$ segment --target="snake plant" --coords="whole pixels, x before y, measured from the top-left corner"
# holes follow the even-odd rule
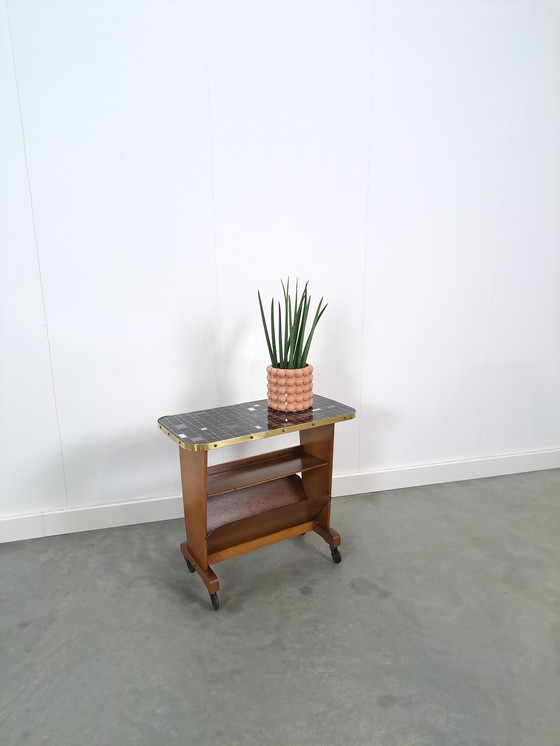
[[[270,306],[270,327],[267,323],[260,292],[258,290],[258,298],[263,326],[272,366],[276,368],[287,369],[294,369],[306,367],[308,354],[317,324],[328,304],[323,304],[323,297],[319,302],[307,338],[305,336],[311,301],[311,297],[308,293],[308,281],[298,299],[298,283],[296,279],[295,295],[293,299],[290,293],[290,282],[288,278],[286,284],[281,281],[284,296],[283,311],[281,302],[272,298]]]

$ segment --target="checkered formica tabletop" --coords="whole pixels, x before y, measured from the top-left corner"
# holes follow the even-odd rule
[[[194,451],[208,450],[247,441],[305,429],[319,425],[324,425],[355,418],[355,409],[341,403],[314,394],[312,408],[303,412],[292,413],[276,411],[268,408],[266,399],[186,413],[161,417],[158,421],[159,428],[169,437],[183,448]]]

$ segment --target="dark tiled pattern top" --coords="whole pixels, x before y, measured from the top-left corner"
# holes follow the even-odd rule
[[[240,442],[242,439],[261,438],[280,432],[284,429],[297,430],[305,429],[315,424],[352,418],[355,414],[354,408],[314,394],[312,408],[304,412],[294,413],[277,412],[268,408],[266,400],[262,400],[163,417],[158,420],[160,427],[171,437],[189,450],[206,450],[213,447],[227,445],[228,440]]]

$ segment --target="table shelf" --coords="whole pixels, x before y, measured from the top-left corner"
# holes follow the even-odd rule
[[[219,527],[256,515],[262,514],[275,509],[289,505],[295,504],[306,499],[306,495],[300,478],[295,475],[291,475],[268,483],[264,483],[217,495],[209,499],[207,503],[207,531],[208,535]]]
[[[261,547],[287,537],[289,530],[293,529],[290,535],[296,535],[311,529],[313,520],[317,518],[330,499],[329,494],[308,499],[301,478],[296,475],[290,476],[208,499],[207,512],[207,549],[209,562],[217,562],[255,548],[253,545],[256,541]]]
[[[208,497],[214,496],[235,491],[286,477],[290,475],[328,466],[328,462],[304,452],[301,446],[294,447],[223,464],[219,464],[208,468],[207,491]]]

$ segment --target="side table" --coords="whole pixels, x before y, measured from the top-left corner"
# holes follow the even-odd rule
[[[180,547],[189,570],[199,574],[208,590],[213,608],[218,609],[219,580],[210,565],[313,530],[328,543],[334,563],[341,562],[339,534],[330,527],[334,433],[334,423],[355,418],[355,409],[315,394],[313,407],[305,412],[285,413],[269,409],[264,400],[163,417],[158,420],[159,428],[179,446],[186,538]],[[235,444],[274,436],[299,430],[300,445],[208,467],[208,451]]]

